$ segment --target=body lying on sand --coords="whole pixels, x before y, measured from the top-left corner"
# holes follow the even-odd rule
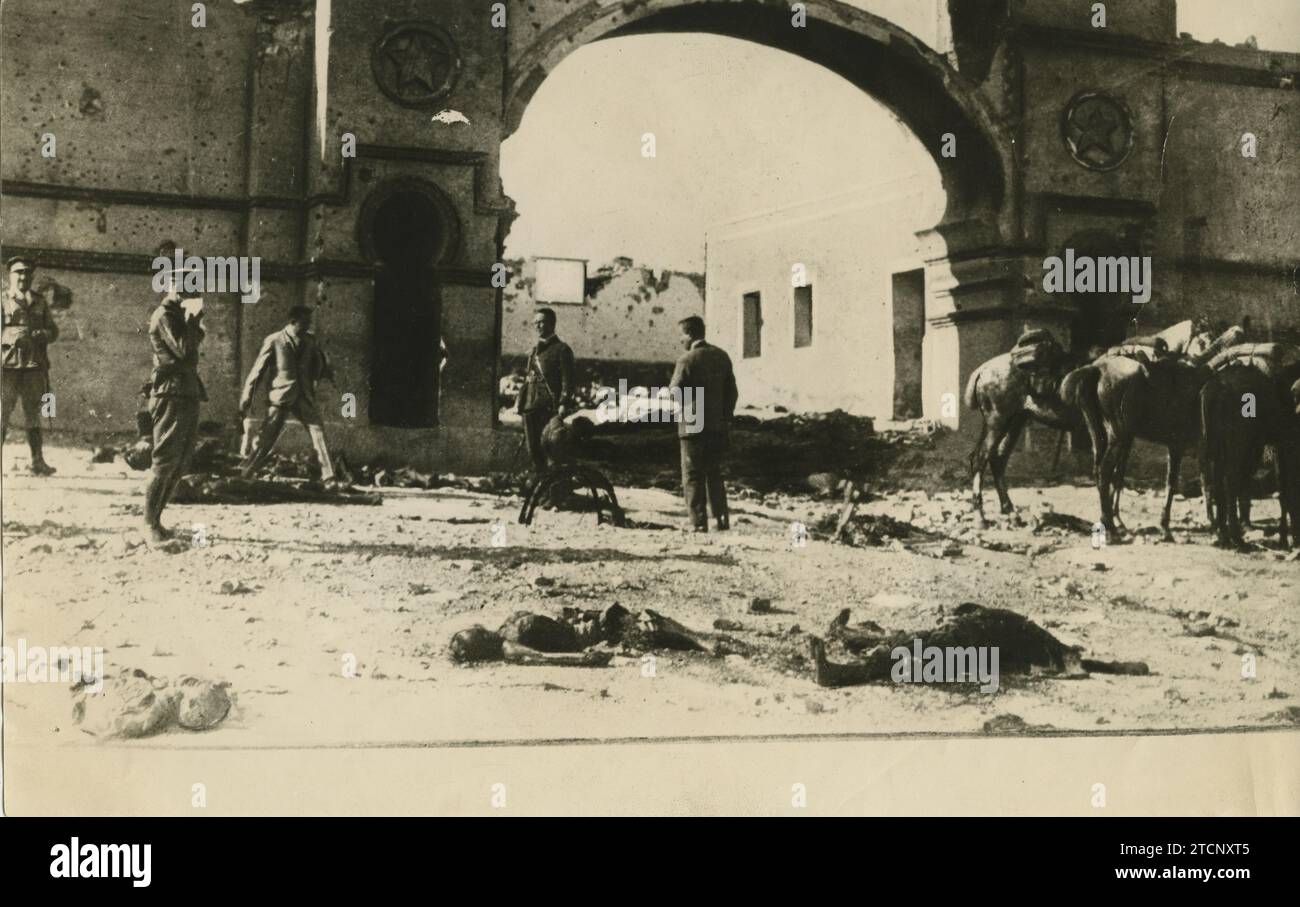
[[[1084,677],[1091,673],[1146,675],[1149,668],[1142,662],[1113,662],[1083,658],[1079,649],[1065,645],[1045,630],[1015,612],[967,603],[959,606],[933,629],[890,632],[871,622],[849,625],[849,609],[842,610],[828,627],[825,639],[809,635],[806,642],[812,681],[823,686],[840,686],[892,681],[897,648],[909,649],[920,639],[930,648],[997,649],[997,669],[1002,675]],[[732,637],[695,631],[651,610],[631,612],[616,603],[601,611],[564,608],[557,618],[530,612],[515,612],[494,632],[478,624],[453,635],[448,646],[452,661],[463,664],[497,661],[532,666],[606,667],[614,655],[660,650],[693,651],[712,656],[756,654],[755,648]],[[856,658],[848,662],[830,662],[826,654],[826,639]]]
[[[614,654],[658,650],[695,651],[714,655],[750,654],[749,647],[731,638],[696,632],[652,610],[631,612],[616,603],[600,611],[564,608],[558,619],[530,612],[515,612],[495,632],[478,625],[455,633],[448,647],[452,660],[459,663],[502,661],[516,664],[564,666],[606,666]]]
[[[1079,649],[1065,645],[1047,631],[1015,612],[964,602],[935,627],[923,630],[889,632],[872,622],[849,625],[850,610],[844,608],[827,629],[826,638],[856,657],[852,662],[830,662],[826,655],[826,641],[817,637],[809,638],[809,653],[814,681],[819,685],[831,687],[883,682],[898,682],[898,667],[914,650],[978,653],[985,650],[995,650],[994,671],[1004,676],[1053,676],[1067,678],[1087,677],[1091,673],[1144,675],[1150,672],[1142,662],[1114,662],[1083,658]],[[932,682],[929,673],[922,677],[917,669],[912,682]],[[955,678],[945,677],[934,682],[953,683]]]

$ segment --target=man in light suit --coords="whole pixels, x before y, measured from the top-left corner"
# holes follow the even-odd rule
[[[725,351],[705,341],[705,324],[699,316],[691,316],[679,322],[686,353],[677,361],[670,387],[683,405],[678,424],[684,497],[694,532],[708,532],[708,511],[712,510],[717,530],[729,530],[729,515],[722,473],[722,459],[729,445],[729,431],[738,396],[738,392],[731,360]]]
[[[290,309],[287,327],[266,337],[244,385],[240,403],[241,415],[247,420],[257,387],[265,375],[270,374],[269,409],[258,437],[256,449],[243,465],[241,471],[244,477],[251,477],[268,459],[288,417],[292,415],[307,428],[321,468],[323,483],[334,481],[334,470],[327,446],[320,412],[316,399],[316,383],[322,378],[332,378],[332,372],[314,334],[310,332],[313,313],[309,306],[297,305]]]

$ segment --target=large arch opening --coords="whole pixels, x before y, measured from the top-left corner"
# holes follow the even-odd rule
[[[843,99],[838,110],[813,110],[812,117],[884,124],[875,128],[906,138],[900,153],[919,177],[909,185],[892,185],[879,174],[900,172],[872,158],[875,138],[862,139],[858,156],[833,162],[813,148],[805,166],[831,168],[843,177],[836,186],[823,185],[799,199],[754,197],[745,209],[726,212],[726,229],[710,230],[700,280],[710,334],[733,355],[756,403],[812,410],[838,409],[885,419],[935,415],[944,392],[958,386],[971,363],[960,354],[952,311],[974,300],[954,298],[973,284],[999,304],[1007,301],[997,274],[971,274],[966,262],[1000,246],[1008,160],[981,104],[942,57],[897,27],[843,3],[808,4],[807,28],[794,28],[786,5],[659,1],[635,9],[586,6],[546,31],[519,56],[507,89],[507,139],[501,155],[505,191],[517,192],[513,144],[524,136],[553,145],[542,180],[573,166],[593,174],[588,194],[603,198],[603,172],[573,135],[582,124],[554,123],[547,139],[519,126],[538,117],[530,103],[539,95],[549,103],[553,73],[563,82],[572,62],[597,51],[655,39],[671,42],[660,55],[668,69],[699,40],[734,46],[756,59],[794,61],[793,82],[835,82]],[[598,293],[627,268],[646,265],[683,270],[683,256],[645,259],[632,247],[593,254],[576,246],[547,247],[532,241],[539,231],[552,243],[567,232],[560,220],[583,207],[580,189],[573,200],[523,201],[521,221],[506,238],[506,259],[526,269],[523,253],[590,259],[586,291]],[[524,273],[504,294],[501,373],[517,373],[526,359],[528,304],[536,301],[534,274]],[[627,181],[643,187],[640,199],[606,204],[677,234],[689,217],[663,217],[661,208],[706,206],[709,199],[666,199],[638,174]],[[576,93],[571,106],[632,132],[636,124],[607,114],[611,109],[638,104],[637,89],[601,101]],[[656,348],[681,314],[671,305],[655,305],[641,323],[662,333],[645,346],[670,363],[676,353]],[[794,142],[810,118],[799,105],[769,114],[767,130]],[[561,308],[561,334],[584,335],[593,313]],[[723,73],[700,79],[684,117],[718,91]],[[713,110],[717,123],[695,116],[698,130],[727,129],[735,111]],[[628,362],[618,372],[649,385],[656,375]],[[656,83],[659,66],[640,60],[643,83]],[[613,78],[609,71],[591,70],[586,79],[596,85]],[[554,229],[536,230],[538,209],[550,216]],[[804,272],[808,286],[791,286],[791,268]],[[879,240],[892,226],[906,240]],[[608,236],[621,234],[624,223],[611,223]],[[772,152],[759,141],[753,157]],[[798,389],[789,388],[789,375],[799,375]],[[650,134],[659,116],[645,119]],[[798,236],[795,223],[812,224]],[[632,318],[638,299],[625,305]],[[958,279],[950,262],[964,268]]]
[[[744,40],[797,55],[843,77],[889,109],[913,132],[939,167],[948,205],[937,229],[952,253],[990,244],[1013,233],[1011,206],[1004,203],[1015,165],[1010,138],[1005,136],[976,90],[935,50],[889,21],[838,0],[808,0],[803,5],[807,18],[796,28],[790,4],[742,2],[738,0],[647,0],[638,4],[586,3],[540,35],[515,58],[506,91],[506,136],[517,128],[527,105],[546,77],[569,53],[590,42],[630,35],[664,33],[705,33]]]

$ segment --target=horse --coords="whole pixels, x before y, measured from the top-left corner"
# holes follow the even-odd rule
[[[1198,321],[1186,320],[1148,337],[1136,337],[1110,349],[1093,348],[1083,355],[1060,351],[1038,374],[1039,387],[1034,387],[1034,375],[1014,363],[1014,350],[990,359],[975,369],[969,378],[962,398],[966,407],[982,413],[981,433],[968,459],[973,509],[984,522],[982,480],[985,467],[990,466],[1002,514],[1015,512],[1005,482],[1005,467],[1027,422],[1032,421],[1063,432],[1085,427],[1079,410],[1060,396],[1061,383],[1068,372],[1106,356],[1124,356],[1148,361],[1170,355],[1182,355],[1191,349],[1202,356],[1213,338]],[[1094,437],[1094,473],[1105,452]]]
[[[1212,373],[1207,361],[1240,338],[1242,329],[1234,326],[1212,341],[1202,342],[1190,337],[1184,351],[1196,344],[1196,356],[1168,356],[1144,363],[1124,356],[1105,356],[1064,376],[1059,394],[1066,404],[1077,407],[1082,414],[1094,447],[1094,463],[1101,510],[1101,523],[1110,538],[1117,534],[1115,518],[1129,454],[1134,440],[1139,438],[1167,447],[1166,496],[1161,521],[1164,539],[1173,540],[1169,525],[1173,497],[1184,452],[1200,440],[1200,391]]]
[[[1205,494],[1213,499],[1215,544],[1224,547],[1243,546],[1240,502],[1249,499],[1248,483],[1265,446],[1272,447],[1277,473],[1280,504],[1279,540],[1284,549],[1289,548],[1288,527],[1300,527],[1300,417],[1289,387],[1284,394],[1273,377],[1252,365],[1236,362],[1213,373],[1200,390],[1201,420],[1200,457]],[[1248,395],[1254,401],[1253,409],[1247,414],[1242,406]]]
[[[1015,512],[1005,482],[1005,467],[1025,426],[1030,420],[1064,431],[1079,427],[1079,415],[1063,405],[1056,393],[1062,377],[1085,359],[1061,352],[1036,376],[1013,363],[1013,352],[1007,352],[984,362],[969,377],[963,396],[965,406],[982,414],[980,437],[968,458],[973,506],[983,523],[982,477],[986,465],[990,466],[1002,514]],[[1039,378],[1039,387],[1035,388],[1035,377]]]

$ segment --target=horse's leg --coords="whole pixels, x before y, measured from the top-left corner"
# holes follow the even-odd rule
[[[1121,459],[1123,439],[1109,438],[1106,450],[1098,467],[1097,486],[1101,511],[1101,522],[1109,538],[1116,534],[1112,510],[1114,500],[1111,486],[1117,465]]]
[[[1112,516],[1116,527],[1119,531],[1127,533],[1127,527],[1120,514],[1120,499],[1126,478],[1127,466],[1132,447],[1131,437],[1121,448],[1115,473],[1112,478],[1113,486]]]
[[[995,411],[985,417],[979,443],[971,454],[972,500],[981,525],[985,522],[982,494],[982,478],[985,466],[989,458],[996,449],[1004,432],[1003,422]]]
[[[1276,446],[1274,460],[1279,496],[1280,513],[1279,526],[1279,538],[1282,550],[1290,550],[1290,535],[1295,531],[1291,524],[1290,516],[1298,503],[1295,499],[1290,470],[1295,469],[1297,465],[1285,450],[1287,442],[1284,437]]]
[[[1253,457],[1248,450],[1242,450],[1242,446],[1225,439],[1227,449],[1224,482],[1224,496],[1220,507],[1224,512],[1224,530],[1221,536],[1222,543],[1227,547],[1242,546],[1244,541],[1240,519],[1239,501],[1242,494],[1249,494],[1245,481],[1248,474]]]
[[[1170,526],[1172,501],[1179,478],[1181,462],[1183,451],[1181,446],[1176,443],[1169,446],[1167,451],[1166,491],[1165,500],[1161,520],[1164,541],[1174,541]]]
[[[1197,456],[1203,502],[1207,522],[1213,531],[1215,524],[1215,512],[1214,495],[1212,491],[1215,480],[1213,474],[1214,469],[1212,447],[1213,439],[1209,438],[1210,427],[1202,424],[1198,440]],[[1205,419],[1204,413],[1201,420]]]
[[[992,454],[990,460],[992,474],[999,500],[1001,513],[1007,514],[1014,513],[1014,507],[1010,499],[1005,478],[1005,470],[1011,454],[1015,449],[1028,418],[1024,412],[1010,419],[1005,434]]]
[[[1261,446],[1256,453],[1252,453],[1247,462],[1241,497],[1237,504],[1241,525],[1245,531],[1253,528],[1251,516],[1252,512],[1252,502],[1251,491],[1254,475],[1263,462],[1265,447]],[[1272,471],[1279,488],[1279,499],[1281,496],[1280,471],[1276,455],[1271,458]]]

